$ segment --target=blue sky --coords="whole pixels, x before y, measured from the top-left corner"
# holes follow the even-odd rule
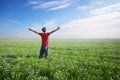
[[[0,0],[0,38],[34,38],[39,37],[39,36],[27,30],[30,27],[37,31],[41,32],[41,28],[44,26],[46,26],[48,31],[50,31],[54,29],[56,29],[57,26],[61,26],[61,30],[60,30],[52,35],[50,36],[53,38],[120,38],[120,1],[118,0]]]

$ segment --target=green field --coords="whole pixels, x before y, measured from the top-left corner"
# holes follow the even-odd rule
[[[87,40],[68,40],[62,39],[64,40],[52,39],[50,41],[50,47],[49,45],[50,52],[49,57],[46,59],[44,56],[42,59],[38,59],[40,46],[41,42],[40,39],[0,39],[0,80],[120,80],[120,39],[101,39],[91,40],[93,39]]]

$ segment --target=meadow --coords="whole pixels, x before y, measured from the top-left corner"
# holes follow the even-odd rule
[[[88,39],[83,40],[79,39],[74,40],[66,39],[52,39],[51,38],[49,47],[50,51],[49,57],[47,58],[44,57],[41,59],[38,58],[40,49],[41,42],[40,39],[11,39],[7,38],[9,39],[0,39],[0,80],[120,80],[120,39],[92,39],[86,40]]]

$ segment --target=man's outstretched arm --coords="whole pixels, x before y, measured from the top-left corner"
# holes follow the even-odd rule
[[[38,34],[40,33],[30,28],[27,29],[37,34]]]
[[[60,27],[56,27],[58,28],[50,32],[50,34],[51,34],[55,32],[60,29]]]

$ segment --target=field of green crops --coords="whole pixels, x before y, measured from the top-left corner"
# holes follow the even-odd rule
[[[120,39],[110,39],[82,40],[69,40],[65,39],[61,40],[55,39],[51,39],[49,49],[50,49],[50,53],[48,58],[43,57],[42,59],[38,59],[40,49],[40,45],[41,43],[40,39],[0,39],[0,80],[120,80]]]

